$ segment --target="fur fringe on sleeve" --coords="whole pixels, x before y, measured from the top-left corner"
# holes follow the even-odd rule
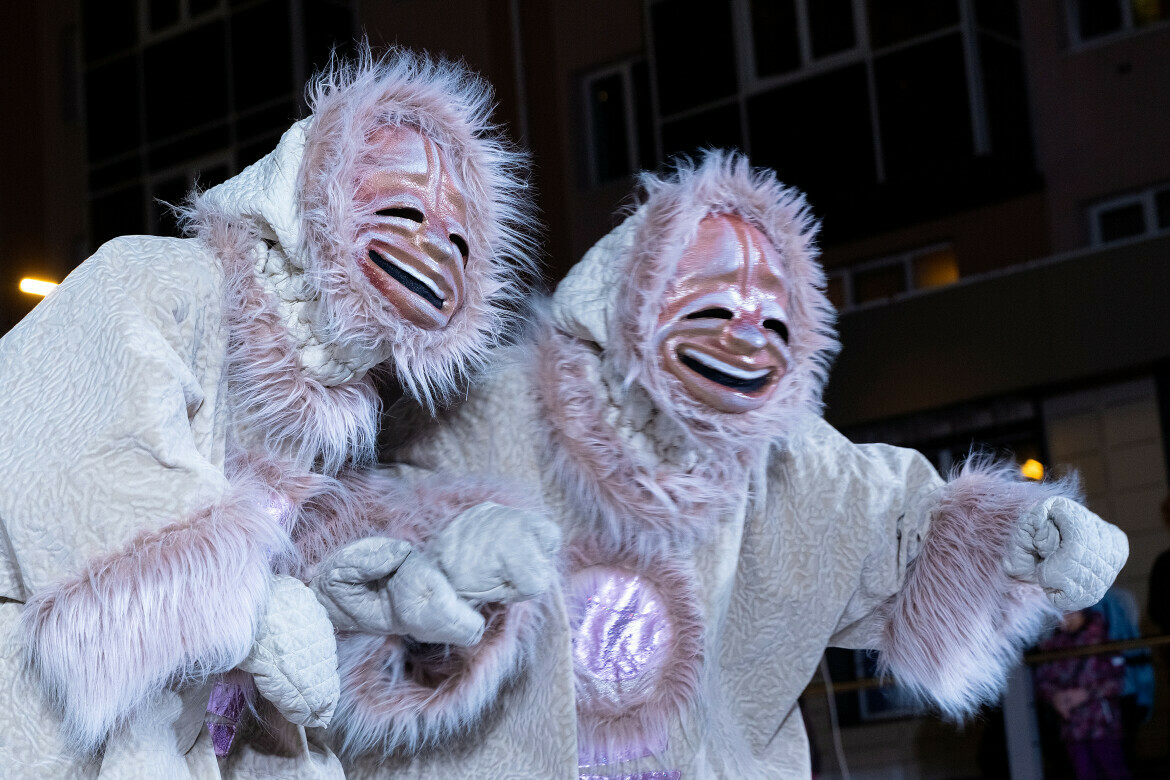
[[[36,593],[23,610],[21,627],[27,668],[63,716],[63,736],[82,753],[98,751],[108,733],[167,685],[200,680],[235,667],[251,649],[257,617],[267,598],[270,576],[269,557],[289,550],[289,539],[267,507],[270,491],[256,482],[237,484],[227,499],[183,521],[140,535],[124,549],[92,561],[77,576]]]
[[[1057,612],[1040,586],[1010,578],[1003,569],[1012,531],[1027,508],[1049,497],[1061,495],[1077,500],[1075,486],[1064,482],[1042,484],[1023,481],[1014,467],[973,460],[947,485],[934,509],[921,552],[910,566],[905,585],[889,604],[880,657],[881,672],[892,674],[901,685],[937,705],[946,716],[959,719],[974,713],[982,704],[996,700],[1003,690],[1008,672],[1018,662],[1020,651],[1033,641]]]
[[[538,637],[542,611],[540,599],[504,605],[490,603],[480,608],[488,624],[481,642],[471,647],[418,643],[401,636],[376,636],[341,633],[338,638],[341,696],[331,725],[339,751],[348,756],[411,751],[436,744],[472,728],[494,704],[502,688],[525,667]],[[305,565],[301,577],[311,578],[319,562],[340,545],[369,536],[383,535],[411,542],[425,553],[427,542],[457,514],[485,501],[516,507],[530,506],[521,493],[487,480],[439,475],[416,480],[388,471],[374,470],[353,474],[345,489],[313,501],[305,508],[295,542]]]

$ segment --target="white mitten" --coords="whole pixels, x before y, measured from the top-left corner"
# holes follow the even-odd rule
[[[337,648],[333,629],[325,610],[308,587],[293,577],[274,576],[267,607],[261,619],[251,652],[239,668],[252,674],[260,694],[273,703],[284,717],[294,724],[309,727],[324,727],[329,723],[339,696]]]
[[[406,542],[382,537],[370,537],[347,544],[327,558],[310,584],[333,623],[340,630],[391,635],[407,635],[419,641],[470,646],[479,642],[485,627],[484,618],[458,596],[441,571]]]
[[[1040,584],[1056,607],[1066,612],[1082,609],[1097,603],[1112,584],[1128,556],[1128,541],[1125,534],[1078,503],[1063,497],[1053,497],[1037,503],[1023,514],[1013,536],[1005,565],[1006,572],[1014,578]]]
[[[500,602],[507,603],[534,598],[549,589],[554,577],[553,558],[560,544],[561,536],[559,527],[539,513],[484,502],[460,514],[440,532],[428,548],[428,555],[434,558],[458,594],[472,603]]]

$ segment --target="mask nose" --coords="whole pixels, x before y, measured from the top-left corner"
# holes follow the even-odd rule
[[[416,235],[415,242],[421,251],[437,265],[437,275],[443,279],[441,284],[448,296],[449,308],[444,305],[444,310],[449,316],[458,311],[462,303],[462,293],[464,288],[465,276],[461,254],[448,235],[435,229],[428,221]],[[428,275],[436,273],[428,270]]]
[[[726,347],[733,353],[745,354],[755,352],[767,346],[767,337],[760,324],[744,317],[742,313],[737,313],[724,330],[723,340]]]

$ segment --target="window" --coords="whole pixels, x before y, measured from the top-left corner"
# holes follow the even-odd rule
[[[324,63],[332,44],[352,37],[352,9],[349,0],[84,0],[82,4],[89,210],[92,245],[119,234],[149,232],[174,233],[177,226],[156,200],[181,201],[198,171],[203,186],[216,183],[272,149],[280,135],[300,112],[300,88],[312,65]]]
[[[1041,185],[1034,166],[1017,6],[1015,0],[727,0],[699,3],[692,0],[647,0],[650,25],[650,62],[657,114],[652,117],[663,157],[693,153],[707,146],[737,147],[750,155],[754,163],[776,169],[783,181],[806,191],[823,223],[826,243],[856,237],[876,228],[925,220],[943,213],[1027,191]]]
[[[887,301],[907,291],[928,289],[948,285],[958,281],[960,273],[956,254],[949,245],[934,245],[871,261],[867,261],[844,270],[836,270],[829,276],[827,294],[830,300],[839,311],[844,311],[855,307]]]
[[[1070,40],[1075,44],[1127,33],[1152,25],[1170,20],[1170,3],[1166,0],[1067,0],[1067,13],[1070,30]]]
[[[648,67],[645,59],[636,59],[592,73],[583,80],[591,180],[594,186],[622,179],[640,170],[654,167],[656,157],[650,104]]]
[[[1170,184],[1164,183],[1149,189],[1110,199],[1088,207],[1091,245],[1102,245],[1122,240],[1170,230]]]

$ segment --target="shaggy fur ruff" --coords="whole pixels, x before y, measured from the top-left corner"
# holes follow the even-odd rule
[[[636,230],[629,253],[602,261],[621,265],[620,273],[604,275],[620,280],[608,299],[594,304],[609,307],[607,344],[596,345],[550,328],[538,339],[535,392],[549,426],[548,458],[559,481],[598,535],[612,544],[634,546],[646,557],[707,535],[740,497],[734,486],[746,486],[748,472],[764,455],[769,444],[789,429],[795,413],[804,410],[819,412],[821,391],[838,344],[833,326],[835,314],[824,293],[825,276],[816,258],[815,225],[802,194],[783,186],[769,170],[753,170],[745,157],[711,150],[696,164],[683,160],[670,177],[643,176],[644,202],[638,209]],[[674,276],[682,252],[691,243],[704,216],[726,213],[738,214],[761,230],[777,246],[791,290],[787,308],[792,362],[768,405],[743,414],[722,413],[691,397],[676,378],[661,366],[656,339],[663,295]],[[632,450],[606,416],[606,393],[587,368],[595,363],[594,376],[612,377],[626,392],[646,392],[654,409],[698,456],[694,464],[681,469]]]
[[[685,470],[653,462],[652,456],[634,451],[607,419],[605,390],[589,375],[588,366],[599,362],[598,354],[585,341],[551,330],[538,343],[533,367],[536,377],[534,392],[547,428],[545,458],[553,474],[589,528],[583,534],[614,548],[623,546],[635,549],[643,560],[650,560],[671,548],[686,547],[710,534],[721,515],[741,500],[734,486],[747,486],[747,470],[755,453],[733,440],[706,449],[693,468]]]
[[[132,717],[135,711],[165,686],[193,684],[235,667],[250,651],[258,615],[267,598],[270,576],[269,557],[290,554],[290,540],[275,518],[265,511],[271,489],[259,482],[239,478],[226,499],[185,520],[139,536],[121,551],[90,561],[79,575],[38,592],[27,604],[21,617],[26,666],[63,716],[62,732],[68,743],[85,754],[97,751],[110,731]]]
[[[510,331],[511,321],[507,304],[524,297],[523,277],[533,271],[533,233],[537,225],[527,173],[528,156],[507,142],[491,122],[492,92],[488,84],[458,64],[396,50],[376,60],[364,46],[354,62],[335,60],[308,85],[307,98],[314,117],[298,179],[301,196],[302,244],[296,255],[305,258],[305,271],[323,306],[322,334],[326,339],[375,351],[389,349],[395,375],[403,387],[426,405],[458,388],[467,375],[483,366],[485,350]],[[379,128],[409,126],[435,142],[448,167],[458,175],[467,196],[469,253],[464,304],[444,329],[429,332],[399,319],[357,266],[377,204],[356,201],[357,185],[379,169],[380,161],[371,137]]]
[[[355,61],[334,60],[307,87],[312,116],[295,181],[296,246],[273,246],[271,229],[230,197],[207,197],[195,192],[182,212],[187,231],[211,246],[227,274],[226,309],[231,329],[228,372],[237,425],[263,440],[264,446],[334,474],[348,462],[365,463],[374,457],[380,404],[371,378],[362,368],[352,380],[330,386],[304,370],[302,350],[285,325],[289,313],[255,278],[268,253],[277,252],[287,273],[296,276],[317,343],[337,356],[373,355],[404,389],[427,407],[454,391],[486,363],[488,351],[514,327],[514,301],[522,297],[533,268],[531,234],[537,227],[527,175],[527,156],[513,148],[490,123],[492,94],[487,84],[461,66],[397,50],[377,60],[363,44]],[[358,201],[358,188],[382,163],[372,138],[380,128],[408,126],[431,138],[468,195],[468,257],[464,303],[445,328],[429,332],[401,319],[365,278],[358,265],[376,205]]]
[[[1058,613],[1039,586],[1009,578],[1003,569],[1011,534],[1025,510],[1041,500],[1062,495],[1079,501],[1075,484],[1025,482],[1012,464],[996,464],[973,458],[945,487],[917,558],[911,563],[904,586],[886,607],[887,619],[880,651],[880,670],[893,676],[904,686],[926,700],[932,701],[948,716],[960,719],[1000,696],[1009,670],[1018,662],[1020,650],[1034,640]]]
[[[330,387],[302,369],[296,343],[285,325],[285,315],[275,297],[262,288],[256,277],[256,266],[271,249],[260,239],[257,227],[230,218],[214,210],[195,208],[191,229],[214,251],[225,272],[225,312],[229,333],[226,374],[234,424],[244,439],[255,439],[266,451],[286,455],[300,469],[316,468],[334,474],[350,462],[369,462],[375,457],[381,403],[372,376]]]
[[[538,638],[544,617],[540,599],[506,605],[490,604],[481,608],[488,624],[482,640],[473,647],[419,644],[402,637],[341,634],[338,641],[342,694],[331,725],[339,752],[350,758],[365,754],[388,754],[397,750],[415,751],[464,733],[474,725],[496,701],[502,688],[522,671]],[[320,495],[305,505],[295,537],[300,563],[299,576],[308,580],[326,554],[349,542],[382,534],[414,544],[425,553],[426,542],[462,511],[482,502],[529,508],[523,493],[499,482],[442,475],[419,480],[406,479],[387,472],[366,469],[342,476],[345,489]]]
[[[578,676],[578,743],[579,761],[582,766],[604,765],[658,753],[667,747],[669,724],[675,716],[686,720],[694,711],[699,695],[704,658],[704,624],[693,569],[686,560],[676,555],[644,563],[640,556],[606,551],[589,542],[579,540],[569,547],[570,569],[575,573],[594,565],[630,570],[649,581],[664,599],[673,634],[659,678],[639,696],[624,697],[620,706],[581,695],[582,680]]]

